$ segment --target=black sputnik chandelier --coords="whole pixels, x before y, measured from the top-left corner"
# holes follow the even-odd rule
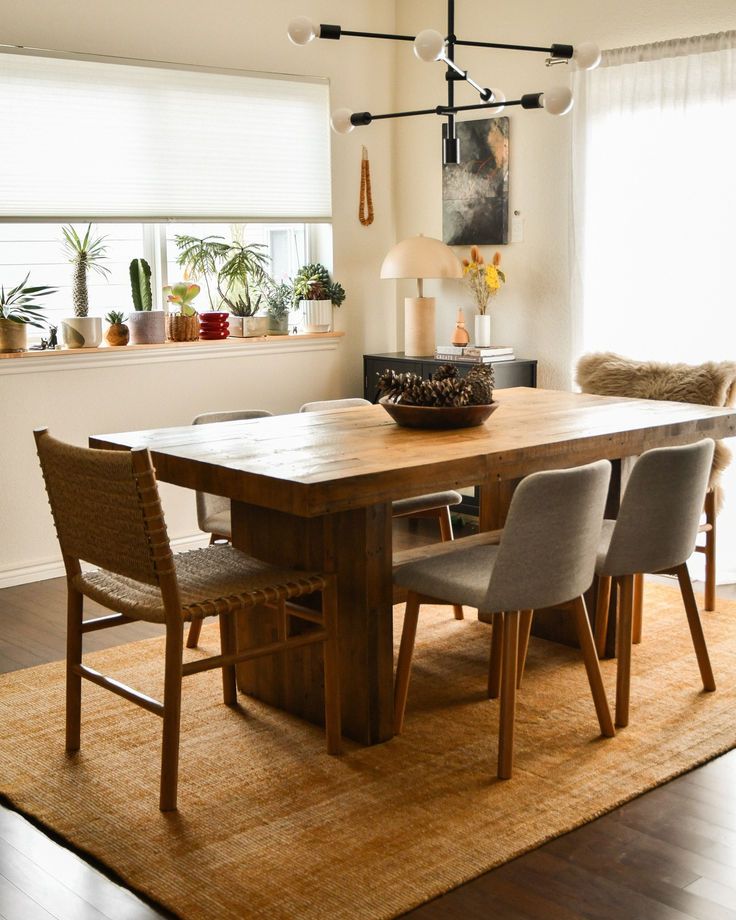
[[[294,44],[305,45],[315,38],[337,40],[345,36],[397,41],[412,42],[415,55],[425,63],[439,62],[446,65],[447,104],[425,109],[379,114],[368,112],[354,112],[346,108],[337,109],[332,115],[331,124],[335,132],[347,134],[357,126],[364,126],[378,120],[434,114],[447,118],[443,141],[443,163],[456,164],[460,162],[459,142],[456,133],[456,115],[461,112],[483,110],[492,115],[499,114],[505,107],[520,106],[524,109],[543,109],[551,115],[565,115],[573,106],[572,90],[565,86],[559,86],[543,92],[525,94],[515,100],[507,100],[501,90],[481,86],[454,61],[456,47],[462,46],[542,53],[546,55],[546,65],[565,64],[571,61],[581,70],[591,70],[600,63],[600,51],[595,44],[587,42],[574,47],[568,44],[552,44],[546,47],[458,39],[454,33],[454,0],[447,0],[447,33],[445,38],[437,30],[425,29],[415,36],[346,30],[339,25],[323,24],[317,25],[305,16],[294,18],[288,25],[288,37]],[[455,103],[455,85],[456,81],[465,81],[478,92],[481,103],[460,106]]]

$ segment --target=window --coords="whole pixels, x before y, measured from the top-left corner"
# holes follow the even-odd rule
[[[174,238],[180,233],[263,244],[275,279],[290,278],[305,261],[331,262],[331,204],[328,85],[325,80],[106,60],[3,49],[0,53],[0,103],[6,126],[0,175],[0,282],[7,288],[19,283],[30,270],[30,282],[59,288],[44,301],[51,324],[72,313],[71,291],[72,271],[63,250],[61,226],[70,222],[83,229],[90,220],[106,238],[109,279],[89,274],[90,314],[104,316],[111,308],[127,312],[132,308],[128,267],[132,259],[144,256],[152,267],[155,304],[162,306],[162,286],[182,280]],[[201,310],[210,307],[204,289],[195,305]],[[36,142],[39,124],[44,126],[44,141]]]

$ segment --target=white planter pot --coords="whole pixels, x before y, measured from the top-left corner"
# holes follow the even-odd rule
[[[243,318],[243,335],[247,337],[265,336],[268,334],[269,320],[269,316],[251,316]]]
[[[0,353],[21,352],[27,350],[27,324],[23,323],[17,323],[13,321],[5,319],[0,319]]]
[[[98,347],[102,341],[102,321],[100,317],[73,317],[62,320],[61,325],[62,340],[65,347],[70,348],[85,348]]]
[[[474,316],[474,339],[473,341],[476,346],[485,347],[491,345],[491,318],[489,314],[481,315]]]
[[[229,315],[228,320],[229,337],[242,337],[245,335],[244,330],[244,322],[245,318],[243,317],[233,315]]]
[[[163,344],[166,340],[166,333],[165,314],[163,310],[139,311],[134,310],[129,314],[127,322],[130,332],[130,344]]]
[[[304,319],[305,332],[310,333],[322,333],[332,331],[332,315],[333,307],[330,300],[301,300],[300,305]]]

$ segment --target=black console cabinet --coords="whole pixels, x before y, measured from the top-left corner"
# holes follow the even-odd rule
[[[400,373],[413,372],[427,379],[444,362],[431,356],[408,357],[402,353],[385,353],[379,354],[364,355],[364,397],[372,402],[377,400],[377,377],[388,368]],[[511,361],[499,361],[493,363],[496,388],[525,387],[536,387],[537,379],[537,360],[515,359]],[[462,513],[478,515],[477,489],[475,496],[466,496],[459,509]],[[474,365],[458,363],[458,368],[461,375]]]

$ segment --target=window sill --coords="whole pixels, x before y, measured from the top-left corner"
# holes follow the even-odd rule
[[[185,361],[258,355],[276,355],[336,349],[344,332],[288,335],[242,338],[234,337],[222,340],[186,342],[170,342],[154,345],[103,346],[96,348],[50,350],[0,354],[0,375],[19,373],[34,373],[73,369]]]

